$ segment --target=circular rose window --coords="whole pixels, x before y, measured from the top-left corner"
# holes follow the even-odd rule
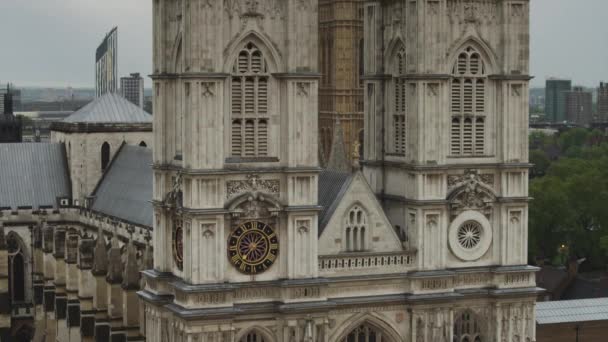
[[[484,215],[478,212],[469,210],[462,213],[455,218],[451,224],[448,232],[449,246],[454,255],[458,258],[464,261],[476,261],[483,257],[488,251],[492,243],[493,234],[490,222]]]
[[[466,249],[473,249],[478,245],[481,240],[482,234],[482,228],[480,224],[474,221],[467,221],[459,227],[457,234],[458,241],[460,245]]]

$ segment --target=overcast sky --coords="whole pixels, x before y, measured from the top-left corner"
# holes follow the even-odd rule
[[[113,26],[119,26],[119,77],[134,72],[139,72],[148,75],[151,71],[151,0],[0,0],[0,83],[11,81],[18,85],[65,86],[94,86],[94,52],[103,37]],[[536,78],[532,81],[532,85],[543,85],[546,77],[551,76],[571,78],[575,84],[594,86],[601,80],[608,81],[608,1],[604,0],[531,0],[531,72]]]

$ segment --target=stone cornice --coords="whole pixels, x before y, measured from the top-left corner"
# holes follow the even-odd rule
[[[412,171],[430,171],[437,172],[450,170],[471,169],[529,169],[534,165],[530,163],[470,163],[448,164],[417,164],[405,162],[372,160],[363,160],[359,163],[364,166],[372,166],[379,167],[384,166]]]
[[[180,172],[184,175],[189,176],[226,175],[233,174],[257,174],[280,173],[318,173],[322,171],[322,168],[318,167],[270,167],[248,168],[238,167],[227,165],[225,169],[197,169],[183,168],[172,165],[164,164],[152,164],[152,169],[159,171],[169,171]]]

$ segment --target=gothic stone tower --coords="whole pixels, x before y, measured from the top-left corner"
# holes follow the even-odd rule
[[[482,340],[509,341],[531,341],[535,339],[533,312],[535,291],[533,268],[527,266],[528,152],[529,0],[367,0],[365,6],[365,151],[364,172],[370,184],[381,200],[392,224],[398,227],[418,251],[417,266],[422,274],[436,274],[435,290],[453,289],[459,295],[450,299],[456,309],[453,318],[474,322],[477,332],[463,332],[454,327],[455,341],[487,329]],[[451,280],[442,278],[455,272],[457,276]],[[493,279],[492,289],[488,289],[488,279]],[[430,341],[427,336],[415,341]]]
[[[356,149],[362,136],[363,122],[363,0],[319,0],[319,52],[321,75],[319,94],[319,135],[322,155],[321,159],[325,162],[329,160],[332,148],[336,120],[340,120],[345,148],[346,156],[340,156],[352,162],[355,154],[359,153]]]
[[[224,0],[154,0],[154,147],[154,270],[146,273],[148,289],[140,294],[145,301],[146,334],[148,341],[195,341],[208,335],[213,341],[242,339],[257,332],[248,331],[249,321],[235,322],[225,318],[236,314],[234,303],[258,296],[265,300],[268,289],[253,288],[251,293],[233,293],[236,288],[254,282],[262,284],[282,279],[305,281],[317,277],[316,245],[317,241],[318,123],[318,13],[316,0]],[[248,313],[263,308],[252,304]]]

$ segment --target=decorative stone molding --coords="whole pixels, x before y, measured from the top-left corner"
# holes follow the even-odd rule
[[[448,233],[449,245],[451,250],[455,256],[464,261],[474,261],[479,259],[488,251],[492,241],[493,235],[490,223],[486,217],[477,211],[468,210],[461,213],[451,224]],[[463,232],[462,227],[469,223],[475,223],[479,229],[476,243],[463,244],[463,239],[472,238],[472,237],[463,236],[463,234],[474,234],[471,232]]]
[[[496,200],[496,198],[491,187],[494,182],[494,175],[486,174],[480,175],[477,171],[471,170],[467,170],[463,175],[453,176],[448,176],[448,186],[449,192],[448,199],[452,213],[452,217],[456,216],[462,212],[468,210],[477,210],[487,215],[491,214],[492,207]]]
[[[230,199],[236,197],[241,194],[248,192],[258,191],[275,195],[278,195],[280,192],[280,180],[275,179],[267,180],[262,179],[257,175],[249,174],[246,180],[227,181],[227,198]]]
[[[310,87],[310,83],[308,82],[297,82],[296,85],[297,89],[296,94],[299,96],[308,97],[309,95]]]

